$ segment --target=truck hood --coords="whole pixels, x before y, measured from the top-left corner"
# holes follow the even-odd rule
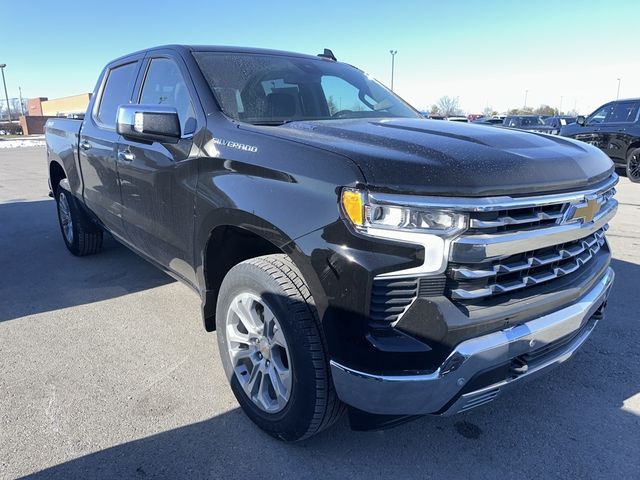
[[[591,185],[607,178],[613,172],[613,164],[603,152],[587,144],[561,137],[501,128],[490,128],[474,124],[421,119],[351,119],[295,122],[271,129],[271,134],[341,154],[351,159],[358,165],[371,188],[398,193],[453,195],[462,196],[517,195],[575,190]]]

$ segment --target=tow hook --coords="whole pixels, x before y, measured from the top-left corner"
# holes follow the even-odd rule
[[[513,359],[510,369],[511,372],[516,375],[520,375],[525,374],[528,370],[528,364],[521,358],[517,357]]]

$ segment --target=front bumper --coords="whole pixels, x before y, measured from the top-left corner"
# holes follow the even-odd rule
[[[600,280],[582,297],[572,305],[513,327],[464,341],[458,345],[434,373],[419,375],[401,375],[387,376],[361,372],[332,361],[331,366],[334,383],[339,397],[348,405],[369,413],[388,415],[410,415],[431,414],[450,415],[470,409],[493,400],[507,388],[526,379],[533,378],[544,371],[569,359],[586,340],[601,317],[601,311],[608,297],[614,278],[614,271],[609,267]]]

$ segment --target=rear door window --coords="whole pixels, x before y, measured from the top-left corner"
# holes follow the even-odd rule
[[[116,116],[118,107],[124,104],[128,104],[130,99],[137,70],[138,62],[133,62],[110,69],[101,96],[100,103],[97,114],[97,120],[104,125],[111,128],[115,127]]]
[[[620,102],[612,105],[610,112],[605,121],[605,123],[630,123],[635,121],[638,113],[639,102]]]

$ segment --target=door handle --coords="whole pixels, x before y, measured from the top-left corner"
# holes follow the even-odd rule
[[[122,161],[125,161],[130,162],[134,160],[135,156],[130,150],[125,150],[123,151],[118,151],[118,159]]]
[[[88,150],[91,148],[91,144],[88,141],[84,140],[80,143],[80,148],[83,150]]]

